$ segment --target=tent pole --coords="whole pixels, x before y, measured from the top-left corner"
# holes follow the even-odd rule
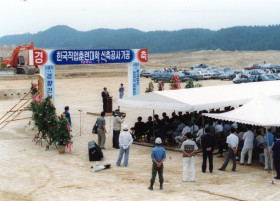
[[[269,171],[269,166],[271,166],[271,161],[270,157],[269,144],[268,131],[267,127],[265,127],[266,129],[266,135],[267,141],[266,145],[267,151],[268,167],[268,173]],[[274,184],[274,178],[273,171],[273,167],[271,167],[272,180],[272,184]]]
[[[204,130],[205,131],[204,125],[205,127],[204,122],[204,116],[202,114],[202,121],[203,131],[203,135],[205,134]]]
[[[192,119],[192,124],[193,128],[192,133],[193,140],[195,141],[194,130],[194,121],[195,123],[194,118],[194,112],[192,112],[193,116],[192,114],[193,118]]]
[[[269,142],[268,135],[268,131],[267,127],[265,127],[266,131],[266,136],[267,140],[266,145],[267,152],[268,166],[270,166],[270,158],[269,155],[270,157],[269,148]],[[269,172],[269,168],[267,168],[268,173]]]
[[[155,130],[154,117],[155,113],[153,108],[153,117],[152,115],[153,123],[153,135],[155,141]]]

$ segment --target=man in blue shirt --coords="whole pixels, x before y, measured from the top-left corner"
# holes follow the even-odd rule
[[[124,90],[125,90],[122,83],[121,82],[119,89],[119,98],[122,99],[124,94]]]
[[[69,106],[65,106],[64,110],[65,109],[66,110],[62,113],[66,115],[65,116],[70,126],[71,126],[71,119],[69,111]]]
[[[269,128],[266,136],[266,134],[264,134],[263,148],[264,150],[265,163],[265,167],[264,170],[272,169],[273,164],[272,151],[272,147],[274,140],[274,136],[271,132],[271,128]],[[268,134],[268,150],[267,148],[267,136]],[[268,155],[269,157],[270,165],[268,165]],[[268,154],[267,152],[268,151]]]
[[[157,173],[157,171],[159,175],[160,189],[161,191],[163,188],[163,180],[164,182],[163,175],[163,163],[166,158],[166,153],[165,149],[160,146],[162,143],[162,142],[161,138],[156,138],[155,142],[156,146],[156,147],[152,149],[151,156],[153,164],[152,167],[152,176],[150,181],[150,185],[148,188],[149,190],[153,190],[153,184],[154,184]]]
[[[185,126],[185,124],[181,118],[180,121],[181,122],[178,126],[176,130],[173,132],[173,136],[174,138],[180,134],[181,133]]]
[[[272,148],[273,154],[274,163],[277,174],[278,175],[274,178],[276,179],[280,179],[280,134],[277,134],[276,136],[276,140],[277,140],[274,144]]]

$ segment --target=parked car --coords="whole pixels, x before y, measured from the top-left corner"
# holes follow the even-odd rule
[[[230,71],[226,72],[220,75],[219,78],[222,80],[227,80],[225,79],[232,80],[236,77],[236,75],[234,71],[233,71]]]
[[[156,70],[148,69],[147,70],[145,69],[140,72],[140,77],[147,77],[145,78],[151,77],[156,74],[160,73],[161,71],[160,70]]]
[[[202,74],[204,80],[212,78],[211,77],[211,73],[206,71],[202,71],[198,73]]]
[[[256,76],[255,82],[256,81],[270,81],[275,80],[270,78],[266,75],[263,74],[261,75]]]
[[[210,71],[209,71],[211,75],[211,79],[219,79],[220,75],[224,73],[221,71],[216,70],[212,70]]]
[[[276,66],[276,67],[272,69],[273,72],[278,73],[280,72],[280,66]]]
[[[258,69],[261,67],[257,64],[250,64],[244,67],[246,68],[243,68],[249,70],[252,69]]]
[[[257,70],[253,70],[247,71],[252,75],[260,75],[264,73],[264,70],[260,69],[255,69]]]
[[[244,83],[253,82],[255,78],[255,76],[249,76],[251,77],[247,77],[235,78],[233,79],[233,83],[237,84],[242,83]]]
[[[280,77],[276,74],[266,74],[266,76],[273,80],[280,80]]]
[[[185,74],[187,78],[192,78],[194,80],[198,81],[199,80],[203,80],[203,75],[196,71],[187,71],[183,73]]]
[[[197,64],[190,66],[191,71],[192,70],[196,68],[207,68],[208,66],[206,64],[200,63],[198,64]]]
[[[270,79],[268,76],[264,75],[252,75],[247,78],[237,78],[233,79],[233,83],[237,84],[240,83],[254,82],[265,81],[271,81],[274,79]]]
[[[276,65],[269,63],[271,64],[260,64],[260,67],[266,69],[271,69],[277,67]]]
[[[173,73],[167,72],[163,72],[159,74],[157,74],[152,76],[151,79],[155,82],[161,81],[164,82],[170,82],[170,80],[171,80],[173,76],[177,74],[179,78],[180,83],[181,82],[185,82],[188,78],[184,73],[180,72]]]
[[[193,71],[197,71],[198,72],[203,70],[203,68],[195,68],[191,70]]]

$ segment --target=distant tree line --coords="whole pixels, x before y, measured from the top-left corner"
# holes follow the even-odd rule
[[[76,30],[64,25],[60,25],[51,28],[45,31],[39,32],[35,34],[25,34],[4,36],[0,38],[0,45],[19,45],[33,41],[35,46],[41,48],[66,49],[136,49],[147,48],[150,53],[162,53],[186,51],[211,50],[221,49],[225,51],[244,50],[280,50],[280,25],[266,26],[240,26],[229,28],[221,29],[217,31],[212,31],[208,29],[186,29],[175,31],[156,31],[144,32],[134,29],[121,29],[117,30],[107,29],[98,29],[84,32]]]

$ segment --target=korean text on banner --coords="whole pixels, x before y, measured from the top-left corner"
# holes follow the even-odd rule
[[[103,50],[30,50],[29,52],[30,56],[29,61],[30,65],[64,65],[87,64],[91,64],[112,63],[129,63],[138,61],[139,62],[148,62],[148,54],[147,49],[105,49]]]
[[[132,77],[132,94],[133,96],[141,94],[140,93],[140,63],[138,62],[133,62],[132,65],[133,76]]]
[[[44,85],[45,85],[44,97],[50,96],[52,99],[54,106],[55,104],[55,70],[54,65],[45,65],[44,68],[45,68],[44,71],[45,75],[44,76]]]

